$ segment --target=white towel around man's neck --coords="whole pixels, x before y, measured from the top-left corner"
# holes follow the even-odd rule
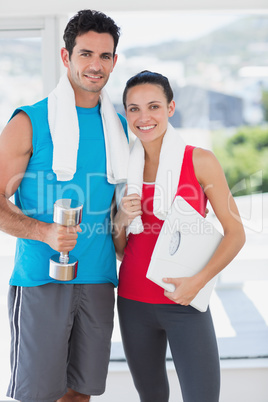
[[[66,73],[61,78],[56,88],[48,95],[48,120],[53,143],[53,163],[52,168],[59,181],[67,181],[72,180],[77,168],[77,156],[79,145],[79,127],[74,92]],[[129,145],[121,122],[106,92],[103,88],[100,95],[100,108],[103,125],[106,153],[106,169],[107,179],[110,184],[117,184],[126,181],[129,156]]]
[[[171,124],[168,124],[168,127],[163,139],[159,160],[159,164],[156,177],[153,205],[153,212],[156,217],[161,220],[165,220],[166,217],[176,194],[179,182],[182,164],[186,145],[177,131],[173,128]],[[127,194],[137,193],[142,197],[143,177],[145,158],[145,153],[141,142],[137,137],[131,150],[129,162],[127,186]],[[127,229],[127,235],[130,233],[137,234],[141,233],[144,229],[140,215],[131,222]]]

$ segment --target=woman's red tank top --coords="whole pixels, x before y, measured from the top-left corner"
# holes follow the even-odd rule
[[[158,219],[153,213],[154,184],[144,183],[141,202],[143,214],[142,215],[142,220],[144,227],[144,232],[134,235],[130,233],[125,250],[123,260],[120,267],[118,292],[119,296],[129,299],[148,303],[159,304],[175,304],[171,300],[164,296],[164,289],[146,278],[147,271],[153,250],[164,221]],[[193,159],[192,159],[194,147],[190,146],[186,146],[177,193],[176,195],[180,195],[198,212],[204,217],[207,200],[202,188],[196,178],[193,165]]]

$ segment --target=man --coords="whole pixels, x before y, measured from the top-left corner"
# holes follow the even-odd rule
[[[117,284],[115,253],[109,228],[110,210],[115,184],[121,180],[124,173],[113,180],[106,180],[109,166],[118,163],[111,151],[109,164],[107,150],[117,133],[104,133],[107,116],[103,90],[117,61],[116,48],[119,37],[119,29],[112,19],[100,12],[84,10],[77,13],[67,24],[64,35],[65,47],[61,51],[62,60],[67,70],[67,77],[62,86],[74,99],[75,117],[70,117],[65,92],[60,89],[35,105],[17,109],[0,137],[0,229],[18,238],[14,270],[10,280],[9,311],[11,326],[11,378],[7,396],[22,401],[89,401],[91,395],[99,395],[104,392],[109,360],[111,337],[113,326],[114,288]],[[49,258],[56,252],[67,252],[75,247],[74,254],[79,260],[77,277],[69,282],[61,282],[49,277]],[[53,223],[53,203],[60,198],[76,199],[84,205],[82,224],[69,228]],[[54,168],[57,163],[57,151],[67,164],[68,156],[64,159],[65,151],[70,143],[69,150],[74,161],[74,171],[65,178]],[[120,146],[119,155],[126,151],[126,120],[114,113],[122,131],[118,136]],[[77,120],[77,148],[72,146],[73,120]],[[60,140],[57,140],[57,129],[53,130],[53,117],[59,127],[63,122],[64,130],[60,130]],[[8,199],[15,193],[15,205]],[[56,95],[58,100],[53,104]]]

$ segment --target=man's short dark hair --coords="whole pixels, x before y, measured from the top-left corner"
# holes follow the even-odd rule
[[[114,41],[114,46],[113,55],[115,55],[116,49],[118,42],[120,34],[120,29],[111,18],[105,15],[104,13],[93,10],[86,9],[80,11],[70,19],[65,29],[63,37],[65,43],[65,47],[69,53],[69,57],[71,57],[74,47],[76,43],[76,37],[84,34],[89,31],[93,31],[99,33],[109,33],[113,37]]]

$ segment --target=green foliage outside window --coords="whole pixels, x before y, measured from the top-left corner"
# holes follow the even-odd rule
[[[264,116],[264,120],[268,122],[268,91],[263,91],[262,94],[262,101]]]
[[[268,192],[268,126],[263,127],[240,127],[235,133],[227,135],[220,131],[213,132],[213,151],[220,162],[224,170],[230,188],[234,196],[246,195],[254,193]]]

